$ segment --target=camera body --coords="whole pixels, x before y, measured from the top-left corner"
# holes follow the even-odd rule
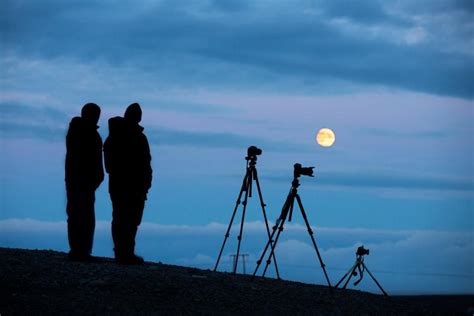
[[[250,146],[249,148],[248,146],[247,156],[250,157],[255,157],[262,154],[262,149],[259,148],[255,146]]]
[[[356,255],[359,256],[369,255],[369,249],[365,249],[364,246],[359,246],[357,250]]]
[[[294,177],[297,178],[302,175],[307,176],[314,177],[313,172],[314,167],[302,167],[302,165],[298,163],[294,164]]]

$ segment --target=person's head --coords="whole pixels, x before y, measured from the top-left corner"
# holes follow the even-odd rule
[[[88,103],[83,106],[83,107],[81,111],[81,117],[87,121],[92,123],[93,124],[97,124],[99,120],[100,114],[101,111],[99,106],[97,104],[93,103]]]
[[[126,110],[124,116],[125,119],[129,121],[137,124],[141,121],[142,115],[142,111],[140,106],[138,103],[134,103],[130,105],[129,105]]]

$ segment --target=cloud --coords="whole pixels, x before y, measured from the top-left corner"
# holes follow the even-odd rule
[[[0,122],[0,130],[2,137],[15,138],[22,138],[39,139],[49,141],[60,141],[64,140],[65,134],[65,129],[57,128],[53,128],[45,126],[20,124],[16,123]]]
[[[169,111],[176,112],[181,112],[205,115],[208,115],[218,113],[227,113],[236,111],[235,109],[231,109],[221,105],[208,104],[178,101],[170,100],[159,100],[159,104],[155,107],[159,110]]]
[[[67,119],[66,113],[54,107],[44,106],[27,106],[22,104],[16,103],[8,103],[0,102],[0,121],[15,121],[19,120],[23,121],[29,120],[38,124],[49,123],[59,124],[63,124]]]
[[[27,106],[15,103],[0,103],[0,132],[3,137],[27,138],[40,139],[48,141],[60,141],[64,139],[65,135],[65,127],[68,119],[66,113],[53,107],[43,106]]]
[[[4,137],[33,138],[51,141],[63,141],[67,131],[67,125],[70,119],[66,113],[55,108],[46,106],[40,107],[31,106],[15,103],[0,103],[0,131]],[[259,144],[259,146],[264,146],[267,150],[284,151],[297,149],[303,151],[305,150],[304,146],[293,144],[289,142],[282,142],[269,140],[259,137],[242,135],[235,133],[229,133],[189,131],[159,127],[150,127],[145,132],[152,144],[161,145],[187,146],[213,148],[246,148],[252,144]],[[104,137],[108,137],[104,129],[100,129]],[[209,106],[208,110],[213,107]]]
[[[472,98],[473,56],[459,51],[444,51],[436,39],[439,32],[454,47],[462,46],[472,32],[472,25],[464,23],[447,35],[428,18],[432,6],[428,6],[422,21],[417,21],[414,9],[405,3],[395,8],[382,6],[382,2],[360,5],[349,5],[345,2],[318,1],[314,5],[306,1],[268,3],[204,2],[200,4],[177,4],[171,1],[162,1],[155,4],[123,2],[120,6],[109,3],[87,3],[65,6],[59,1],[47,1],[40,4],[9,2],[2,14],[1,32],[8,53],[26,59],[38,57],[51,60],[68,59],[72,62],[87,63],[98,62],[102,64],[139,70],[148,74],[153,81],[181,86],[242,87],[249,89],[266,89],[309,92],[321,87],[322,83],[351,83],[363,86],[384,86],[466,98]],[[448,27],[454,28],[459,11],[466,12],[462,5],[446,12]],[[306,14],[313,11],[317,14]]]
[[[149,129],[147,133],[150,141],[153,143],[160,145],[171,145],[180,146],[180,145],[196,147],[219,148],[240,148],[244,149],[253,144],[257,144],[271,151],[288,151],[296,149],[304,152],[306,148],[303,146],[294,144],[287,142],[282,142],[269,140],[259,137],[251,136],[247,136],[231,133],[192,132],[159,128],[155,128],[153,129]]]
[[[394,138],[413,139],[413,138],[420,139],[437,139],[449,137],[454,131],[442,130],[426,130],[414,131],[398,130],[394,130],[379,128],[364,128],[366,129],[361,129],[357,132],[374,136],[386,138]]]
[[[35,233],[42,232],[56,232],[62,233],[66,231],[67,224],[64,222],[54,222],[42,221],[29,218],[24,219],[16,219],[0,220],[0,231],[8,234],[12,233],[31,232]]]
[[[213,0],[209,3],[211,8],[213,7],[219,10],[235,12],[237,11],[241,11],[247,9],[250,5],[249,1],[235,0],[226,0],[222,1],[218,0]]]
[[[448,177],[417,174],[403,174],[385,171],[366,170],[356,172],[348,171],[344,172],[336,171],[315,171],[318,178],[318,182],[304,184],[310,186],[325,187],[360,188],[364,189],[368,188],[381,189],[379,190],[390,189],[417,190],[448,192],[460,192],[470,194],[474,191],[474,184],[471,178],[465,177]],[[264,177],[267,179],[279,182],[289,182],[288,176],[283,176],[274,175]]]
[[[424,33],[424,43],[433,46],[437,46],[437,49],[444,52],[454,52],[473,57],[472,45],[474,44],[474,38],[467,34],[472,34],[474,27],[472,20],[474,6],[471,1],[459,0],[461,1],[413,1],[405,0],[394,2],[386,3],[386,10],[393,16],[405,21],[410,24],[416,29],[422,29]]]
[[[199,254],[198,252],[195,257],[191,258],[187,258],[177,259],[176,261],[180,264],[187,266],[204,266],[202,265],[209,266],[215,264],[215,260],[214,258],[207,255]]]
[[[313,257],[314,253],[314,249],[310,243],[298,240],[293,239],[289,239],[277,244],[277,250],[279,255],[277,261],[286,264],[301,264],[302,258],[307,258],[310,253],[312,255],[308,257]]]
[[[446,190],[451,191],[463,191],[468,192],[474,190],[474,185],[471,179],[467,178],[452,178],[437,176],[430,177],[428,176],[419,176],[376,174],[370,172],[363,174],[355,174],[329,173],[329,174],[322,172],[321,177],[325,178],[325,184],[329,185],[369,187],[378,188],[391,188],[412,189],[435,190],[442,191]]]

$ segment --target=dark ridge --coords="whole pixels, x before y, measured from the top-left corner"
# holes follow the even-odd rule
[[[359,291],[331,289],[325,286],[314,285],[271,279],[258,278],[252,281],[249,275],[240,275],[148,262],[140,266],[128,266],[116,264],[111,258],[103,258],[101,263],[81,263],[68,261],[67,254],[55,251],[0,248],[0,315],[21,314],[127,314],[209,314],[213,315],[232,314],[270,314],[286,315],[297,314],[326,315],[428,315],[436,314],[424,306],[405,298],[387,297]]]

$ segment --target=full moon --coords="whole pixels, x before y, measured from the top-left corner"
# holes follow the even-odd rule
[[[323,128],[318,131],[316,138],[317,143],[321,146],[324,147],[330,147],[334,144],[335,140],[335,134],[331,129],[327,128]]]

